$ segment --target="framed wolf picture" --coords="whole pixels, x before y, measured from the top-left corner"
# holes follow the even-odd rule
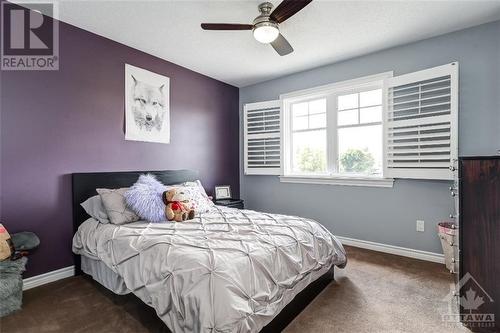
[[[151,142],[166,143],[170,143],[170,106],[169,102],[170,78],[158,74],[127,64],[126,63],[125,68],[125,139],[129,140]]]

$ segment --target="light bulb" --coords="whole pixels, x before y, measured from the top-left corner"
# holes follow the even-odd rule
[[[274,25],[262,24],[264,25],[257,26],[253,31],[254,38],[259,42],[267,44],[272,42],[278,37],[279,33],[279,29]]]

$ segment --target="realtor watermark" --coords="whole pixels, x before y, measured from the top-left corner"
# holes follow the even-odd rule
[[[442,320],[448,327],[462,325],[472,329],[475,328],[495,328],[495,317],[494,313],[489,313],[485,305],[494,302],[493,298],[484,289],[470,273],[466,273],[458,283],[457,286],[452,286],[449,294],[442,300],[448,303],[448,311],[442,314]]]
[[[57,18],[58,14],[57,4],[49,1],[45,2],[16,1],[16,3],[4,2],[1,3],[1,70],[59,70],[59,30]]]

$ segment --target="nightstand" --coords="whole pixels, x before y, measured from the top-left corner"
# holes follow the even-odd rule
[[[244,201],[240,199],[222,199],[220,200],[215,200],[214,202],[216,205],[234,208],[243,209],[244,209]]]

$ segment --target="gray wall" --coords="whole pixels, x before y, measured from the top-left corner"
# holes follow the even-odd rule
[[[242,122],[242,104],[274,99],[284,93],[392,70],[395,76],[456,61],[460,62],[459,155],[495,155],[500,147],[500,21],[495,22],[375,53],[269,81],[240,89],[240,127]],[[380,188],[322,185],[280,183],[277,176],[245,176],[241,170],[241,195],[249,209],[299,215],[316,219],[325,225],[336,235],[428,251],[442,253],[434,225],[453,211],[453,204],[448,189],[449,183],[442,181],[396,180],[393,188]],[[416,219],[423,219],[426,223],[424,233],[415,232]],[[240,152],[241,166],[243,161]]]

